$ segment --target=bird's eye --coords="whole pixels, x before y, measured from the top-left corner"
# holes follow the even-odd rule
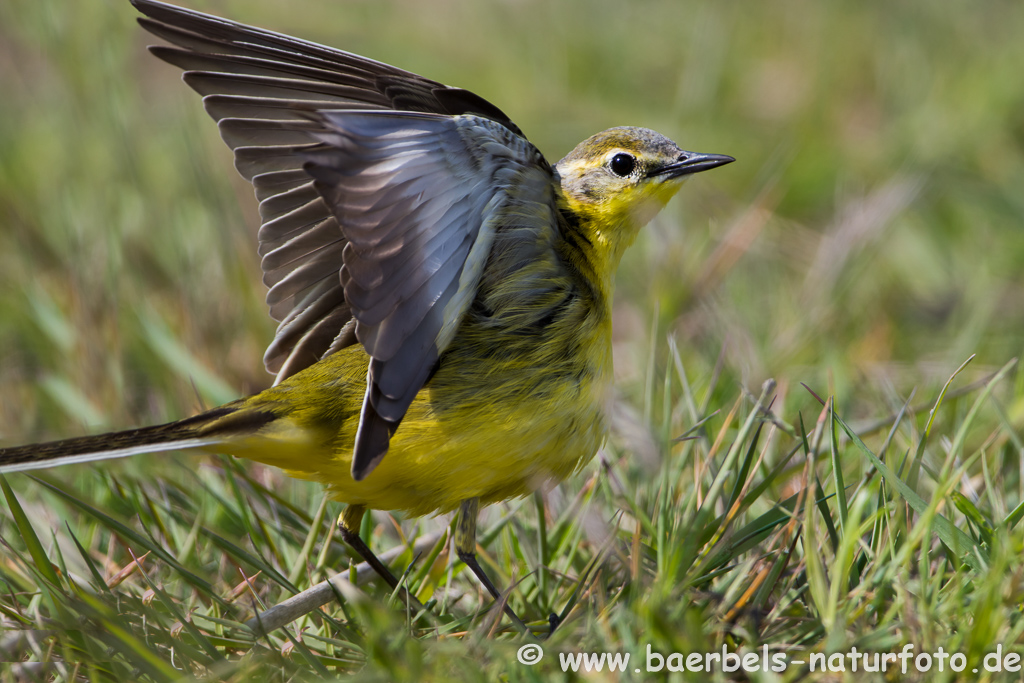
[[[613,173],[620,177],[625,177],[630,175],[636,168],[636,160],[632,155],[624,153],[617,153],[611,159],[609,163],[609,167]]]

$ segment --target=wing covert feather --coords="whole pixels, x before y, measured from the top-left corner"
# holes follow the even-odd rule
[[[317,135],[325,147],[308,152],[305,168],[347,237],[341,276],[345,297],[356,323],[355,335],[372,359],[352,470],[357,478],[365,476],[386,452],[389,438],[452,339],[476,293],[480,278],[506,214],[515,212],[509,189],[521,192],[523,186],[537,188],[530,201],[551,207],[545,224],[535,229],[550,228],[553,208],[552,173],[534,147],[499,124],[474,116],[452,117],[398,112],[326,111],[312,115],[332,131]]]

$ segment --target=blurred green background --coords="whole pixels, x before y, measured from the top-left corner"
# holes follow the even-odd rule
[[[923,405],[970,354],[978,355],[955,386],[989,375],[1024,349],[1024,3],[1013,1],[719,3],[504,0],[500,2],[193,0],[189,7],[353,51],[481,94],[509,114],[552,162],[592,133],[616,125],[650,126],[694,151],[733,154],[738,163],[694,178],[627,253],[618,277],[614,333],[617,387],[639,423],[670,453],[669,439],[692,427],[677,383],[678,364],[697,392],[697,404],[725,413],[744,387],[756,395],[768,376],[779,381],[774,413],[794,425],[800,411],[810,427],[820,407],[799,385],[834,394],[845,418],[877,419],[896,411],[914,389]],[[266,311],[256,248],[257,204],[195,94],[180,82],[177,70],[151,57],[128,0],[5,0],[0,3],[0,445],[172,420],[266,387],[261,355],[275,328]],[[181,537],[206,528],[249,548],[242,501],[225,461],[185,455],[57,469],[43,476],[132,526],[150,500],[169,495],[168,509],[188,508]],[[1018,432],[1024,419],[1024,379],[1018,374],[989,424],[999,432],[986,504],[1001,517],[1022,498]],[[62,523],[79,512],[26,477],[10,478],[39,532],[75,559]],[[240,578],[215,544],[178,543],[186,562],[226,594]],[[312,518],[322,496],[318,487],[254,466],[256,480]],[[130,560],[101,524],[86,515],[69,523],[93,557],[109,557],[112,572]],[[605,488],[645,509],[659,484],[639,466]],[[916,454],[936,470],[965,405],[953,403],[932,445]],[[786,474],[754,505],[758,514],[791,492]],[[874,473],[856,453],[840,461],[850,483]],[[620,534],[634,532],[617,497],[594,515],[623,521]],[[1010,613],[1020,608],[995,567],[991,587]],[[903,423],[895,450],[912,450],[922,418]],[[298,547],[308,526],[304,518],[277,531]],[[701,444],[688,464],[686,484],[704,477]],[[949,623],[959,625],[966,602],[952,594]],[[343,567],[343,550],[333,549],[317,567]],[[570,492],[592,486],[582,474],[564,487]],[[685,606],[686,600],[654,594],[653,603]],[[975,433],[968,454],[994,443]],[[527,566],[520,555],[505,564],[511,575]],[[378,515],[378,531],[395,536],[394,526]],[[3,517],[0,536],[14,538],[10,518]],[[167,491],[194,494],[189,508]],[[975,629],[977,641],[996,642],[992,632]],[[719,623],[700,617],[693,633]],[[992,623],[1007,624],[1006,612],[992,612]],[[635,432],[623,452],[637,452]],[[490,520],[511,508],[494,505]],[[12,559],[10,576],[25,574]]]
[[[667,335],[675,335],[688,370],[708,374],[723,348],[724,391],[776,377],[783,390],[782,413],[807,401],[786,391],[800,381],[837,393],[841,406],[858,410],[858,395],[935,384],[972,353],[979,354],[969,373],[979,377],[1020,352],[1024,336],[1024,77],[1024,5],[1018,2],[835,3],[586,2],[202,2],[191,7],[343,48],[475,91],[502,107],[552,161],[594,132],[615,125],[652,126],[691,150],[733,154],[739,162],[692,181],[628,254],[619,276],[616,359],[620,386],[627,395],[641,396],[646,376],[659,376]],[[267,385],[260,356],[274,329],[265,312],[255,245],[256,203],[194,93],[180,83],[177,71],[145,53],[148,41],[128,2],[7,0],[0,13],[0,439],[13,442],[175,418]]]

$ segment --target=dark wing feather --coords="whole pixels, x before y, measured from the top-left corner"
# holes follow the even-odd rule
[[[522,187],[532,188],[530,200],[553,207],[553,176],[537,150],[522,138],[490,120],[469,116],[456,117],[394,112],[326,111],[314,115],[331,132],[317,136],[326,146],[307,153],[306,171],[317,180],[314,185],[342,227],[348,241],[343,252],[344,265],[341,275],[346,300],[356,322],[355,335],[370,355],[367,388],[353,458],[353,475],[359,480],[368,474],[387,451],[388,443],[414,398],[432,373],[474,298],[496,234],[511,216],[513,200],[521,201]],[[538,232],[551,225],[551,220],[539,219]]]
[[[335,217],[312,188],[312,179],[302,170],[303,154],[318,145],[315,135],[326,131],[306,114],[313,109],[369,109],[402,110],[452,115],[471,113],[494,120],[517,134],[519,130],[498,108],[478,96],[357,55],[163,3],[146,0],[132,0],[145,16],[138,21],[147,31],[171,44],[150,47],[152,54],[184,70],[184,81],[203,96],[205,109],[218,122],[222,136],[235,153],[236,169],[254,185],[261,212],[260,248],[272,317],[281,324],[263,360],[279,381],[354,341],[353,335],[342,331],[352,317],[338,276],[346,239]]]

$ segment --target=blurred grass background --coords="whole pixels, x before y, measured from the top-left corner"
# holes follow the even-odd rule
[[[738,164],[694,181],[629,254],[619,279],[618,368],[625,387],[642,377],[650,347],[674,331],[689,362],[710,367],[724,344],[728,376],[751,387],[770,375],[781,382],[832,380],[842,401],[863,385],[892,380],[902,389],[945,376],[971,352],[980,354],[972,371],[980,375],[1020,351],[1024,310],[1022,285],[1024,148],[1023,13],[1015,3],[991,3],[983,12],[952,2],[865,7],[855,3],[720,7],[703,3],[646,2],[633,5],[511,2],[483,4],[219,2],[198,8],[352,50],[481,93],[506,110],[553,161],[592,132],[614,125],[644,125],[664,132],[687,148],[733,154]],[[175,70],[148,56],[131,8],[120,2],[54,3],[13,1],[1,7],[0,77],[5,95],[0,122],[0,202],[5,216],[0,248],[0,342],[5,351],[0,434],[14,441],[180,416],[195,408],[195,390],[211,403],[267,385],[258,358],[273,329],[264,312],[254,240],[255,203],[193,93],[179,83]]]
[[[743,387],[756,395],[766,377],[778,380],[775,415],[795,425],[802,410],[809,429],[820,408],[798,383],[835,396],[838,411],[849,419],[877,419],[894,412],[913,391],[930,398],[963,360],[977,354],[958,384],[988,376],[1024,347],[1024,3],[804,1],[749,3],[504,0],[500,2],[194,0],[190,7],[356,52],[481,94],[508,113],[552,162],[593,132],[617,125],[651,126],[693,151],[731,154],[738,163],[692,180],[628,253],[617,280],[615,344],[617,388],[658,445],[694,425],[681,422],[661,388],[680,364],[711,408],[726,411]],[[12,444],[175,419],[269,385],[260,358],[275,329],[266,312],[255,245],[256,203],[195,95],[171,68],[144,52],[149,41],[128,1],[7,0],[0,9],[0,442]],[[197,455],[109,464],[114,476],[190,481]],[[59,528],[71,511],[25,477],[11,480],[43,528]],[[74,486],[95,505],[116,504],[92,466],[54,471],[45,477]],[[317,488],[259,469],[256,478],[312,514],[320,502]],[[1021,423],[1024,395],[1004,396],[1004,429]],[[1020,501],[1020,478],[1009,463],[1003,492],[1008,510]]]

